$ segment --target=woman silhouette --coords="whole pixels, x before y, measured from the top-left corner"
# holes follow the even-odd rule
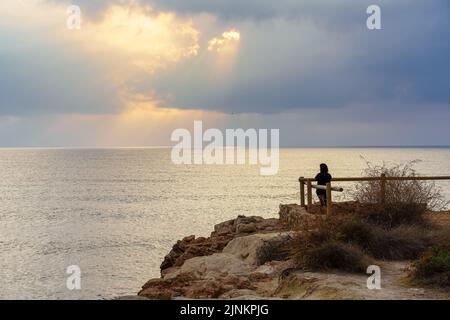
[[[326,185],[326,184],[331,182],[332,178],[332,177],[328,172],[328,167],[325,163],[321,163],[323,164],[320,164],[320,171],[321,172],[316,175],[315,180],[317,181],[317,185],[327,186]],[[316,189],[316,193],[320,201],[322,207],[327,205],[326,192],[326,190],[318,189]]]

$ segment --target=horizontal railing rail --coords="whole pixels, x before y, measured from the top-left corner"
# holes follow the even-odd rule
[[[339,192],[343,192],[343,188],[339,187],[332,187],[330,182],[325,185],[327,186],[319,185],[314,185],[311,183],[317,180],[314,178],[299,177],[300,187],[300,205],[308,209],[312,207],[312,189],[326,190],[327,208],[327,213],[328,215],[332,213],[332,191]],[[450,180],[450,176],[423,176],[401,177],[390,177],[383,174],[379,177],[349,177],[333,178],[331,182],[350,182],[373,181],[380,181],[380,202],[385,203],[386,183],[388,181],[405,181],[444,180]],[[305,195],[306,197],[307,204],[305,204]],[[307,191],[305,194],[305,184]]]
[[[314,189],[327,190],[327,187],[322,185],[312,185],[311,187]],[[331,191],[342,192],[343,192],[344,189],[340,187],[331,187]]]
[[[411,180],[450,180],[450,176],[426,176],[404,177],[390,177],[386,176],[383,178],[388,181],[396,180],[400,181]],[[333,178],[332,181],[337,182],[346,182],[369,181],[374,181],[381,180],[383,179],[380,175],[380,177],[351,177]],[[299,181],[317,181],[313,178],[307,178],[301,177],[300,176]]]

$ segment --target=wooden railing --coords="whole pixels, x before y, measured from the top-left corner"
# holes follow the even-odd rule
[[[343,188],[339,187],[332,187],[331,183],[327,183],[326,186],[317,185],[313,185],[312,182],[317,181],[313,178],[309,178],[299,177],[300,187],[300,204],[302,207],[311,208],[312,204],[312,188],[326,190],[327,208],[327,215],[332,214],[332,191],[339,192],[343,192]],[[379,177],[356,177],[334,178],[331,180],[334,182],[350,182],[373,181],[380,181],[380,202],[383,203],[385,202],[386,186],[386,181],[401,181],[424,180],[450,180],[450,176],[436,176],[422,177],[418,176],[412,177],[389,177],[383,174]],[[305,184],[306,186],[307,192],[305,193]],[[305,194],[307,202],[305,205]]]

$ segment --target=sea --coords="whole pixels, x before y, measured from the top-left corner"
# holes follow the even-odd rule
[[[414,168],[422,175],[450,175],[450,148],[372,148],[280,148],[280,164],[278,174],[271,176],[261,176],[259,165],[177,165],[171,162],[171,148],[143,148],[77,149],[49,148],[0,149],[0,299],[109,299],[126,295],[135,295],[146,281],[159,275],[160,263],[176,241],[188,235],[208,236],[215,224],[241,215],[270,217],[278,217],[279,204],[299,203],[299,176],[310,177],[316,175],[320,163],[327,163],[333,177],[362,176],[368,164],[402,164],[414,161]],[[336,195],[335,201],[351,199],[355,185],[351,183],[338,183],[345,191]],[[446,198],[450,201],[450,181],[439,181],[438,185]],[[80,273],[80,286],[73,288],[72,275],[73,265]]]

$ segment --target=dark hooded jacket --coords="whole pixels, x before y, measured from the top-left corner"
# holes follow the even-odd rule
[[[318,185],[322,185],[324,186],[332,180],[332,176],[327,172],[320,172],[322,173],[318,173],[315,178],[317,182]],[[316,194],[319,195],[324,195],[326,194],[326,190],[316,189]]]

